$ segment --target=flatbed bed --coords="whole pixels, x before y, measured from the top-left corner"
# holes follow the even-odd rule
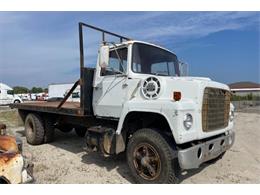
[[[62,106],[61,108],[58,108],[60,101],[51,102],[43,101],[40,101],[36,102],[29,102],[17,104],[11,104],[10,107],[12,108],[16,108],[20,110],[34,111],[41,112],[45,112],[49,113],[66,115],[79,116],[83,116],[83,114],[81,111],[80,103],[78,102],[65,102]]]

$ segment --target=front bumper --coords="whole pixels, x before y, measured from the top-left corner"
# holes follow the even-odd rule
[[[222,136],[196,145],[188,148],[187,149],[183,149],[178,151],[178,158],[179,164],[182,169],[190,169],[199,168],[200,165],[205,162],[215,158],[217,157],[227,150],[230,149],[234,142],[235,138],[235,134],[236,133],[232,132],[230,133]]]

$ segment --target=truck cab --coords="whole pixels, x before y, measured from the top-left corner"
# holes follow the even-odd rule
[[[5,105],[13,103],[20,103],[22,102],[21,98],[13,93],[13,89],[7,85],[3,83],[0,83],[0,105]]]
[[[174,53],[164,48],[152,44],[139,41],[128,41],[118,45],[106,46],[102,46],[100,50],[93,83],[93,105],[94,115],[98,117],[106,117],[118,119],[119,123],[117,129],[117,133],[121,132],[123,123],[128,115],[132,112],[141,112],[158,114],[165,118],[173,134],[176,143],[181,144],[197,139],[202,139],[226,132],[231,130],[233,126],[234,107],[230,102],[230,90],[227,85],[213,81],[208,78],[183,76],[181,64]]]

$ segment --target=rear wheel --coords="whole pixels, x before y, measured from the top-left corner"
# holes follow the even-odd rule
[[[151,129],[141,129],[133,134],[131,138],[128,143],[127,150],[127,161],[131,172],[135,180],[139,183],[177,183],[178,181],[175,173],[176,173],[177,164],[176,159],[176,151],[171,148],[164,137],[159,133]]]
[[[27,141],[29,144],[36,145],[42,144],[44,140],[44,124],[41,117],[39,115],[35,114],[28,114],[25,121],[25,132]]]
[[[14,103],[21,103],[21,101],[19,100],[15,100]]]

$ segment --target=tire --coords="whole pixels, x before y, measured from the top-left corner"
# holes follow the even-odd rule
[[[75,130],[75,134],[76,132],[77,136],[81,137],[85,137],[86,132],[87,131],[83,128],[76,127]]]
[[[10,184],[10,183],[5,177],[1,176],[0,177],[0,184]]]
[[[19,100],[15,100],[14,103],[16,104],[17,103],[21,103],[21,101]]]
[[[51,117],[46,117],[45,120],[45,130],[44,139],[44,143],[49,143],[53,141],[54,140],[55,132],[54,122]]]
[[[25,131],[27,142],[32,145],[38,145],[43,143],[44,139],[44,124],[40,116],[36,114],[28,114],[25,121]]]
[[[152,184],[157,183],[178,183],[178,178],[176,177],[177,167],[178,169],[177,162],[177,155],[176,151],[168,144],[166,140],[167,138],[162,135],[156,131],[151,129],[141,129],[134,133],[130,139],[127,146],[127,159],[128,165],[132,174],[134,178],[137,183],[148,183]],[[147,156],[152,156],[153,160],[146,160]],[[143,151],[149,151],[147,155],[142,156],[141,153],[147,153]],[[142,149],[142,145],[145,148],[146,145],[146,150]],[[144,162],[145,166],[142,166],[142,162]],[[149,171],[149,167],[153,167]],[[149,173],[153,172],[153,176]],[[141,157],[141,160],[136,160]],[[157,161],[153,159],[160,159]],[[154,171],[149,172],[153,169]],[[149,164],[149,166],[145,165]],[[140,168],[141,166],[141,172]]]

